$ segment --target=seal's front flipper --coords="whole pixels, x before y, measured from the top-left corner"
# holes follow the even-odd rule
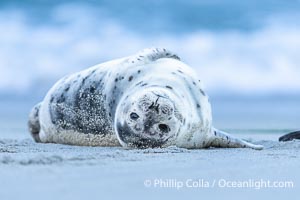
[[[284,141],[282,142],[288,141],[292,141],[294,139],[300,139],[300,129],[299,131],[295,131],[284,135],[279,138],[279,141]]]
[[[210,146],[215,147],[234,148],[251,148],[257,150],[262,150],[264,146],[260,145],[256,145],[245,141],[234,137],[224,132],[214,128],[212,130],[214,135],[212,140]]]

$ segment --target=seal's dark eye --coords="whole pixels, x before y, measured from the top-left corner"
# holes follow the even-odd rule
[[[133,120],[137,120],[139,117],[140,116],[135,113],[133,111],[130,115],[130,118]]]
[[[169,126],[165,124],[159,124],[158,126],[161,132],[166,133],[168,133],[170,130]]]

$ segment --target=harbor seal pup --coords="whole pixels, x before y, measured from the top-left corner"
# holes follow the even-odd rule
[[[295,131],[284,135],[279,138],[279,141],[285,142],[286,141],[291,141],[295,139],[300,139],[300,131]]]
[[[247,147],[255,149],[262,149],[262,145],[256,145],[233,137],[212,127],[212,119],[211,108],[208,97],[194,71],[187,65],[183,63],[177,55],[163,48],[144,49],[135,55],[100,64],[80,72],[66,76],[58,81],[49,91],[43,101],[35,106],[30,113],[29,122],[29,129],[35,141],[45,143],[57,143],[90,146],[121,146],[131,148],[146,148],[165,147],[173,145],[178,147],[194,149],[213,147]]]

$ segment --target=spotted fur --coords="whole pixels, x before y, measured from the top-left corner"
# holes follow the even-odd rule
[[[248,147],[257,149],[261,147],[230,137],[224,133],[213,128],[210,103],[196,74],[190,67],[183,63],[177,55],[163,48],[153,48],[141,51],[135,55],[100,64],[80,72],[65,77],[58,81],[49,91],[43,101],[32,110],[29,119],[29,128],[32,135],[37,142],[48,142],[78,145],[99,146],[120,146],[138,148],[174,146],[189,148],[206,148],[211,146],[232,147]]]

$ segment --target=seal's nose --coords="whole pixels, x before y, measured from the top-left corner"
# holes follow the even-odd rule
[[[163,133],[167,133],[170,132],[170,127],[168,125],[164,124],[159,124],[158,126],[160,131]]]
[[[161,135],[154,131],[150,131],[150,129],[147,133],[144,131],[139,131],[137,132],[133,131],[125,122],[124,124],[118,123],[116,129],[117,127],[117,132],[119,141],[121,142],[122,146],[128,147],[139,148],[151,148],[160,147],[167,141],[162,140],[161,138],[153,137],[151,136],[157,135]],[[145,138],[145,132],[147,136]]]

